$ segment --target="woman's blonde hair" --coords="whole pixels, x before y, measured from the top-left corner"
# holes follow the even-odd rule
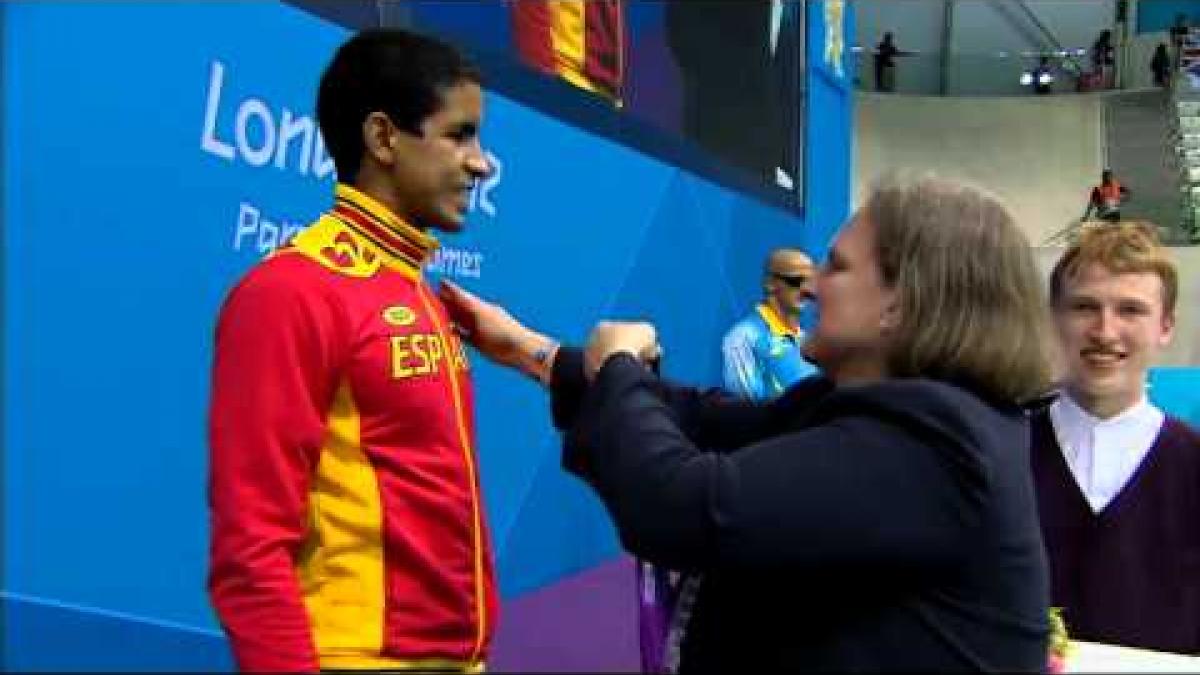
[[[888,354],[889,374],[898,377],[926,377],[963,384],[992,399],[1022,404],[1047,392],[1051,382],[1051,368],[1046,349],[1048,342],[1048,313],[1043,285],[1028,242],[1004,204],[997,197],[978,187],[929,175],[890,174],[874,186],[863,211],[875,228],[876,251],[884,283],[898,294],[900,320]]]

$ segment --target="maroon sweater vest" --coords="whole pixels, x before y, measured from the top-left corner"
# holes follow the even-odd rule
[[[1128,483],[1100,513],[1093,513],[1068,467],[1056,439],[1047,410],[1033,414],[1031,459],[1044,537],[1050,563],[1052,605],[1062,607],[1071,638],[1200,655],[1200,435],[1180,421],[1168,416],[1151,450]]]

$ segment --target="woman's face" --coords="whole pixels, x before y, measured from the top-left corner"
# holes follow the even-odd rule
[[[807,358],[820,366],[829,377],[838,382],[880,378],[886,371],[886,348],[890,330],[896,324],[895,293],[884,284],[876,253],[875,227],[860,210],[852,219],[835,240],[826,263],[816,275],[814,297],[818,313],[818,323],[806,341],[803,352]]]

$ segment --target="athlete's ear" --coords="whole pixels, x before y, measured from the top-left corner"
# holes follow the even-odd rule
[[[363,142],[366,155],[382,166],[389,167],[395,163],[396,157],[394,146],[398,130],[386,114],[376,111],[367,115],[363,122],[362,128]]]

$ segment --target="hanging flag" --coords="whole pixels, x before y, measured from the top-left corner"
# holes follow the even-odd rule
[[[578,87],[605,97],[617,106],[622,105],[624,80],[626,32],[623,0],[510,0],[514,38],[519,56],[524,63],[542,72],[560,77]]]

